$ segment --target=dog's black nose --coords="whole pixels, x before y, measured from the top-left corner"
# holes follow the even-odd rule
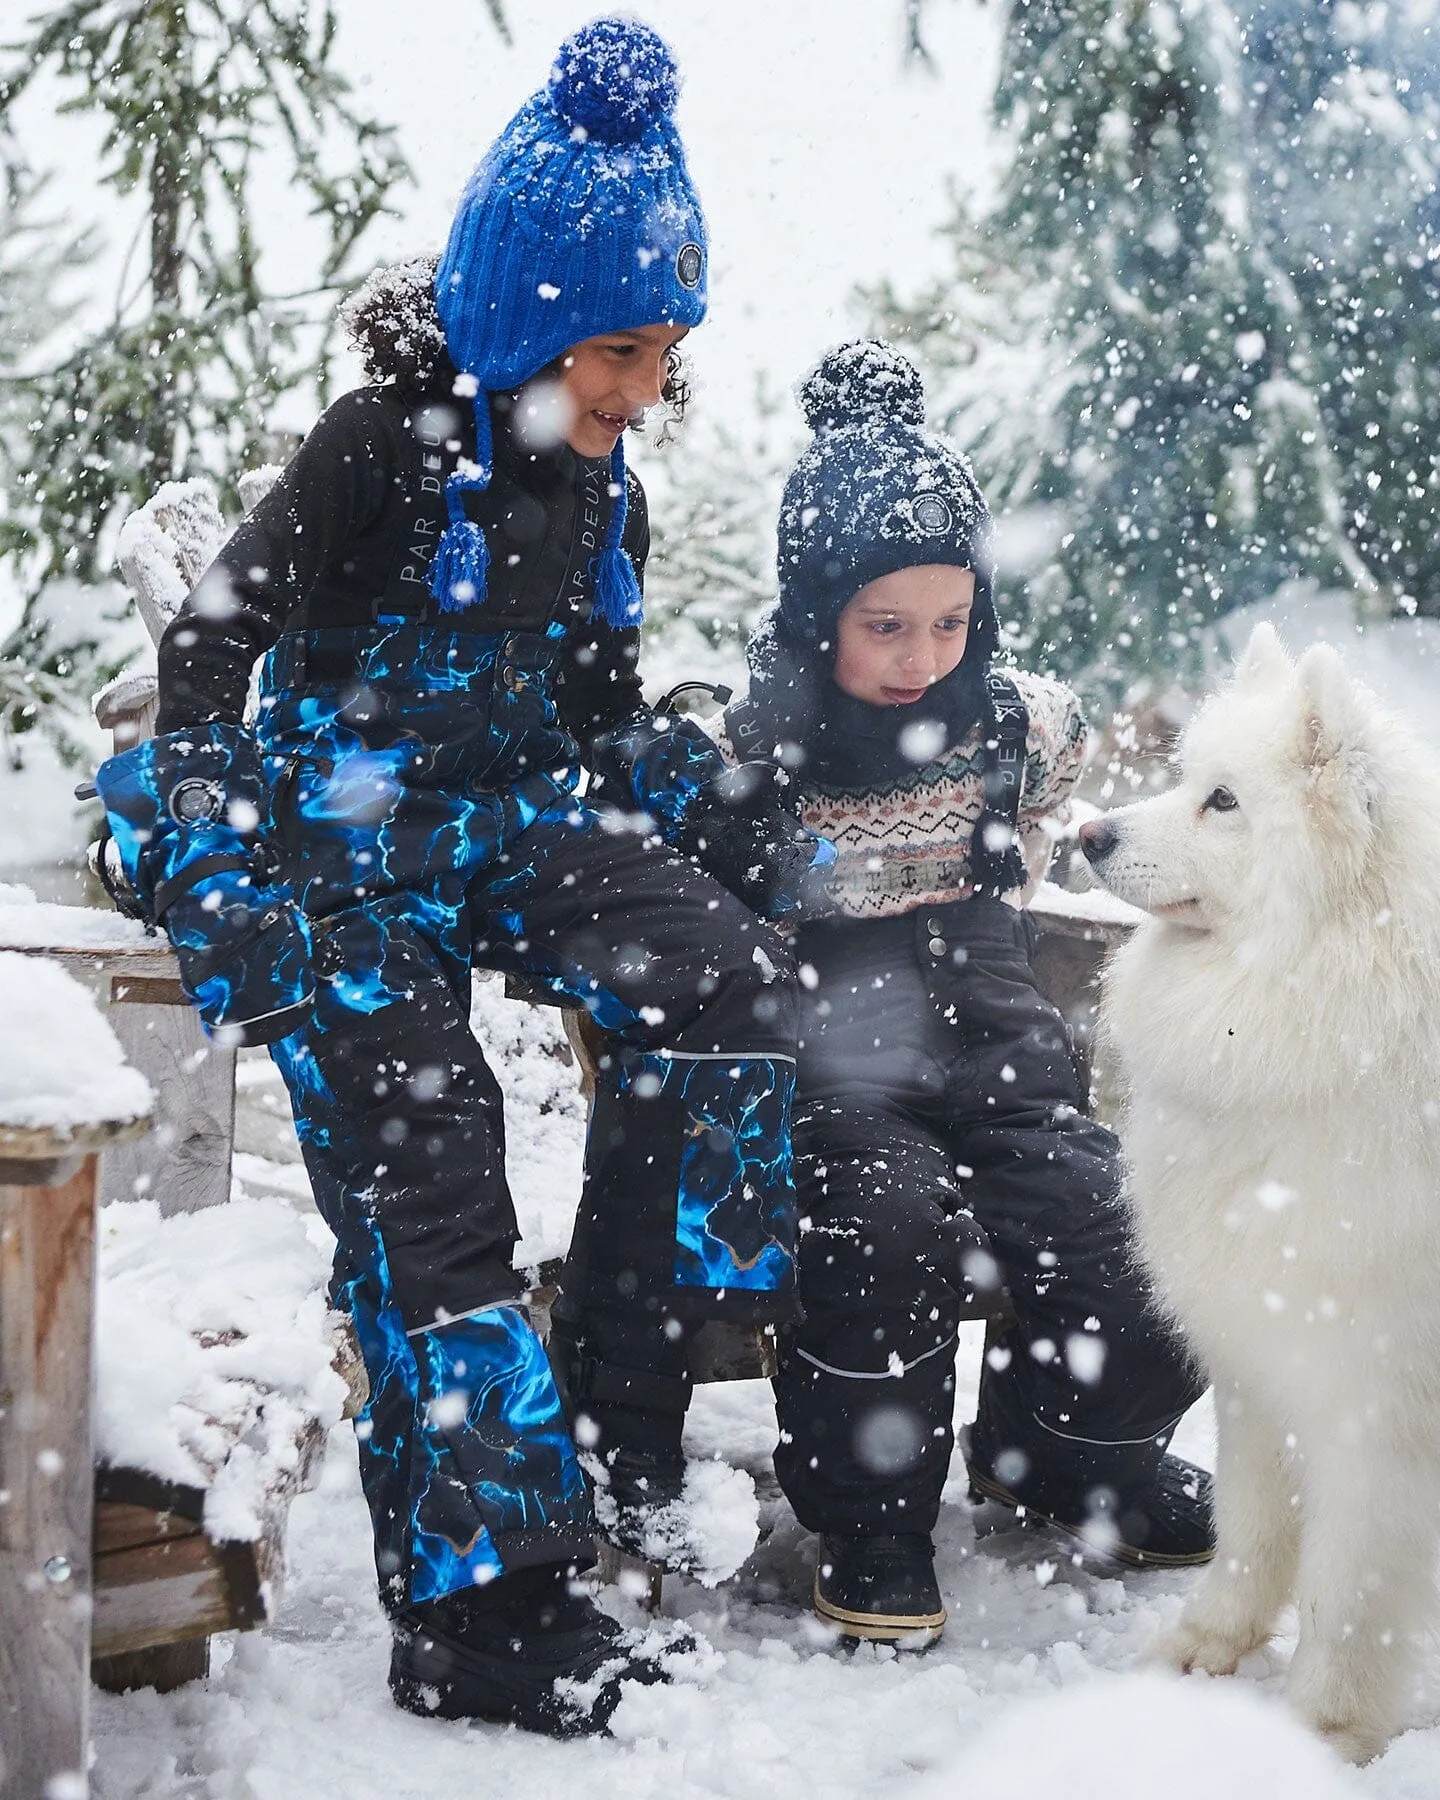
[[[1083,823],[1078,834],[1080,845],[1087,859],[1092,865],[1097,864],[1110,854],[1118,841],[1118,833],[1108,817],[1099,817]]]

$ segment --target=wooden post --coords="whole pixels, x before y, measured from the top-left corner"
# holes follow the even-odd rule
[[[91,1414],[97,1152],[101,1143],[144,1129],[144,1121],[130,1126],[98,1125],[68,1133],[0,1127],[0,1621],[0,1788],[9,1800],[45,1800],[86,1791],[92,1557],[91,1530],[93,1495]]]
[[[108,1018],[129,1064],[146,1076],[157,1096],[153,1132],[146,1141],[117,1146],[102,1159],[100,1202],[146,1198],[156,1201],[163,1216],[195,1212],[230,1200],[235,1111],[235,1052],[210,1040],[175,978],[126,975],[111,977]]]

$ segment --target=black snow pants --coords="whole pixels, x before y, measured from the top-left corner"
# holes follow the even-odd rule
[[[1118,1142],[1087,1116],[1063,1019],[1037,991],[1031,969],[1034,922],[1000,900],[968,899],[885,920],[821,923],[801,933],[800,1087],[795,1130],[803,1324],[785,1335],[778,1385],[778,1476],[801,1522],[813,1530],[858,1534],[932,1530],[952,1453],[956,1332],[961,1293],[1005,1287],[1018,1322],[987,1347],[970,1462],[1037,1507],[1080,1520],[1097,1486],[1136,1496],[1151,1482],[1177,1420],[1203,1390],[1181,1346],[1158,1315],[1133,1260],[1121,1205]]]

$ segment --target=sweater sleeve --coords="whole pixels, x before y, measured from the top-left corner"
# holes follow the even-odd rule
[[[253,664],[276,642],[291,615],[302,606],[322,573],[343,570],[347,543],[377,517],[398,471],[398,444],[386,424],[378,390],[360,390],[337,401],[318,421],[272,489],[230,537],[162,637],[158,653],[160,696],[157,732],[164,733],[202,723],[242,721]]]
[[[1053,679],[1016,670],[1014,678],[1029,711],[1030,721],[1018,821],[1019,845],[1026,872],[1026,884],[1016,903],[1027,904],[1046,875],[1053,859],[1057,828],[1068,814],[1068,801],[1083,769],[1088,741],[1088,727],[1075,694]]]
[[[1089,728],[1077,697],[1069,688],[1051,678],[1024,671],[1011,672],[1030,715],[1020,806],[1021,820],[1051,813],[1065,805],[1083,770],[1088,744]]]

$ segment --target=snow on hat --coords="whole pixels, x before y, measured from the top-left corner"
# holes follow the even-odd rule
[[[941,438],[927,432],[924,384],[918,369],[902,353],[880,340],[858,340],[832,349],[796,390],[814,437],[786,482],[778,526],[779,613],[792,638],[807,645],[832,640],[839,613],[863,586],[903,567],[933,564],[960,566],[975,572],[975,594],[966,658],[989,658],[998,639],[993,603],[992,519],[967,458]]]
[[[527,100],[477,165],[461,200],[435,279],[436,302],[451,359],[461,374],[475,380],[476,463],[462,465],[446,484],[449,523],[432,562],[429,582],[443,611],[461,611],[483,597],[489,552],[481,529],[464,514],[464,493],[488,487],[493,459],[488,395],[514,389],[588,337],[658,324],[695,327],[706,314],[707,231],[673,117],[680,82],[670,50],[655,32],[638,21],[601,17],[563,42],[545,87]],[[621,544],[627,516],[623,439],[611,455],[611,478],[617,496],[596,575],[596,612],[618,626],[639,622],[639,583]]]

